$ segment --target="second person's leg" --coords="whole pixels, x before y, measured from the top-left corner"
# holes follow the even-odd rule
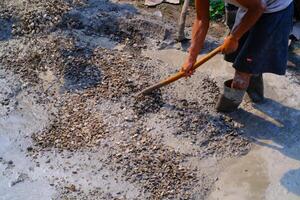
[[[250,80],[251,78],[251,74],[242,72],[236,71],[233,79],[225,81],[224,86],[224,90],[217,104],[216,108],[218,112],[232,112],[236,110],[241,103],[243,99],[245,93],[249,85]]]

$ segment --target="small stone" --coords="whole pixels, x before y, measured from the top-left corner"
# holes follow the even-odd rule
[[[153,14],[153,15],[158,17],[161,18],[163,17],[162,12],[158,10],[159,11],[155,11]]]
[[[133,122],[133,119],[128,117],[125,117],[125,121],[129,122]]]
[[[9,105],[10,101],[9,99],[5,99],[2,101],[2,105],[6,106]]]
[[[16,180],[12,181],[10,184],[11,188],[12,187],[19,183],[23,182],[27,179],[29,178],[27,174],[23,173],[21,173]]]
[[[69,186],[68,189],[73,192],[77,191],[76,190],[76,186],[72,184],[72,185]]]
[[[29,152],[33,150],[33,149],[30,145],[28,148],[27,146],[27,151],[29,151]]]
[[[178,50],[180,50],[182,47],[181,43],[177,43],[173,46]]]

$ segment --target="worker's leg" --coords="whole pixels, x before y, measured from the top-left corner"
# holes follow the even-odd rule
[[[177,40],[180,42],[186,39],[184,29],[185,31],[186,16],[187,18],[188,9],[190,1],[189,0],[185,0],[184,2],[180,16],[179,22],[179,26],[177,36]]]
[[[242,72],[240,72],[236,70],[232,83],[231,87],[237,89],[242,90],[246,90],[248,88],[251,76],[251,74]]]
[[[250,80],[249,85],[247,89],[247,93],[251,100],[255,103],[260,103],[264,101],[264,89],[263,76],[262,74],[258,74],[256,75],[252,75]]]
[[[247,34],[244,35],[239,41],[239,47],[237,51],[232,54],[225,56],[226,61],[233,63],[233,67],[238,71],[247,72],[254,75],[252,77],[238,72],[236,74],[235,80],[230,83],[230,81],[225,82],[224,93],[221,97],[217,107],[218,111],[232,111],[237,108],[241,101],[245,91],[248,85],[247,92],[252,100],[256,102],[262,100],[263,100],[263,80],[260,74],[265,73],[273,73],[279,75],[284,75],[286,72],[286,64],[288,56],[288,40],[292,25],[293,10],[294,8],[292,3],[286,9],[273,13],[264,13]],[[238,13],[243,11],[238,9]],[[259,76],[255,76],[256,73]],[[239,81],[240,78],[243,81]]]
[[[220,112],[232,112],[236,110],[242,101],[246,90],[248,87],[250,81],[251,75],[252,74],[236,71],[233,79],[224,82],[224,89],[223,93],[218,101],[216,109]]]

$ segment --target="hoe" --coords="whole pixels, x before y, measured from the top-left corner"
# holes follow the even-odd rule
[[[171,83],[176,81],[181,78],[185,76],[184,72],[183,72],[180,71],[175,74],[164,80],[156,84],[145,89],[139,93],[138,92],[138,96],[142,95],[146,95],[150,93],[154,90],[158,89]],[[216,55],[221,52],[222,46],[220,46],[218,47],[209,53],[204,57],[197,61],[193,67],[192,70],[194,70],[196,69],[209,60]]]

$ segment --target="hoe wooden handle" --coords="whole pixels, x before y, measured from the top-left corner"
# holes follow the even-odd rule
[[[184,72],[183,72],[180,71],[175,74],[164,80],[156,84],[145,89],[138,94],[138,96],[141,95],[145,95],[151,93],[153,90],[158,89],[171,83],[176,81],[181,78],[185,76]],[[220,46],[218,47],[212,51],[195,63],[192,69],[193,70],[197,69],[200,66],[209,60],[216,55],[221,52],[222,46]]]

